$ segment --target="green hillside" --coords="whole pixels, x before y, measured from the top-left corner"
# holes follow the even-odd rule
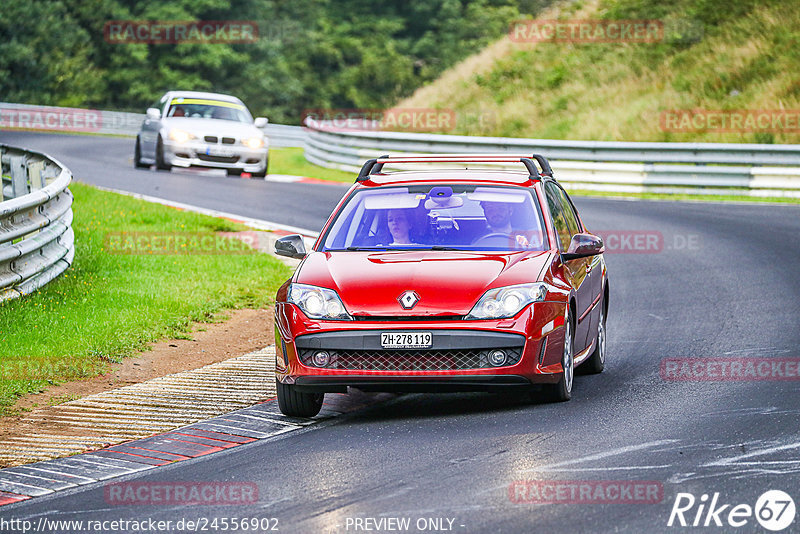
[[[620,43],[514,42],[507,36],[445,72],[438,80],[416,91],[413,96],[399,103],[398,107],[431,107],[451,109],[461,116],[482,116],[480,121],[457,121],[458,127],[446,133],[565,139],[651,141],[684,141],[797,143],[800,139],[800,2],[775,0],[596,0],[558,4],[537,19],[617,19],[656,20],[663,23],[663,36],[655,43]],[[686,115],[668,114],[675,110],[708,110],[719,117],[685,122]],[[734,121],[737,114],[742,123],[733,123],[734,132],[721,132],[722,120]],[[769,110],[770,123],[761,118],[760,110]]]

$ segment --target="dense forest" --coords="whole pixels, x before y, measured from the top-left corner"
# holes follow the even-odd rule
[[[268,116],[273,122],[298,123],[304,109],[337,108],[378,108],[390,105],[436,77],[447,68],[506,33],[513,18],[538,11],[547,0],[149,0],[30,0],[5,2],[0,17],[0,101],[135,111],[140,112],[168,89],[203,90],[231,93],[243,99],[255,114]],[[107,37],[109,21],[194,21],[252,21],[258,26],[258,38],[248,43],[117,43]]]

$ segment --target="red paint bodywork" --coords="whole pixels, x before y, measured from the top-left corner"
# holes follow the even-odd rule
[[[575,365],[582,363],[593,351],[599,313],[602,292],[607,290],[606,268],[602,255],[563,263],[556,245],[556,237],[541,182],[529,179],[527,174],[505,172],[439,171],[379,174],[352,187],[336,207],[311,251],[292,276],[278,291],[275,317],[277,357],[276,376],[281,382],[292,384],[298,377],[321,376],[373,376],[401,381],[405,378],[510,375],[523,377],[531,383],[554,383],[560,378],[565,318],[569,308],[574,320],[581,319],[575,337]],[[336,214],[355,190],[391,185],[431,184],[435,182],[504,185],[534,189],[543,213],[550,247],[547,251],[486,252],[464,251],[424,251],[320,252],[322,241]],[[429,371],[376,371],[316,368],[304,365],[296,352],[294,339],[299,336],[329,332],[415,330],[467,330],[522,334],[526,340],[522,358],[515,365],[465,370]],[[453,320],[447,316],[465,316],[485,292],[493,288],[541,280],[554,287],[545,301],[527,306],[513,318],[496,320]],[[314,285],[336,290],[349,314],[356,316],[425,316],[423,321],[402,321],[370,320],[342,321],[309,319],[296,305],[286,302],[290,282]],[[404,310],[396,299],[406,290],[416,290],[421,300],[412,310]],[[597,268],[594,287],[588,287],[588,265]],[[544,357],[539,361],[541,347],[547,337]]]

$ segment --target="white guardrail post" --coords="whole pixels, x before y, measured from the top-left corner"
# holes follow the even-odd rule
[[[72,179],[70,171],[60,163],[43,154],[0,144],[0,159],[2,170],[2,184],[0,198],[0,302],[30,293],[63,273],[72,263],[75,251],[74,234],[71,226],[73,197],[68,187]]]
[[[641,192],[800,197],[800,146],[714,143],[653,143],[576,141],[466,136],[414,133],[336,129],[323,121],[307,121],[307,142],[304,155],[310,163],[357,173],[366,160],[385,154],[398,155],[414,153],[509,153],[518,154],[539,153],[550,159],[556,178],[569,188],[621,192]]]

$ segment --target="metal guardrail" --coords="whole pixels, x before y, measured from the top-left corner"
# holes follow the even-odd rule
[[[80,132],[135,137],[139,131],[146,114],[47,106],[37,106],[25,104],[5,103],[0,102],[0,127],[30,129],[47,131]],[[268,124],[263,130],[272,147],[303,147],[306,136],[304,127],[275,124]]]
[[[645,192],[723,194],[758,196],[783,196],[800,197],[800,145],[723,144],[719,143],[651,143],[544,140],[375,131],[335,130],[324,123],[309,123],[305,156],[308,161],[325,167],[357,172],[365,161],[385,153],[396,155],[411,153],[541,153],[549,159],[559,181],[573,188],[627,192]]]
[[[0,159],[2,170],[2,184],[0,198],[0,302],[30,293],[63,273],[72,263],[75,251],[73,231],[71,227],[73,197],[68,187],[72,179],[70,171],[62,164],[43,154],[0,144]]]
[[[270,124],[263,128],[273,147],[304,147],[306,160],[325,167],[357,172],[366,160],[388,152],[394,155],[413,153],[539,153],[548,157],[559,181],[572,188],[626,192],[693,193],[756,196],[777,196],[800,197],[800,145],[764,145],[758,144],[609,142],[464,136],[399,132],[336,130],[321,122],[316,122],[306,127]],[[87,131],[103,134],[136,136],[145,114],[0,103],[0,127],[11,127],[61,131]]]

